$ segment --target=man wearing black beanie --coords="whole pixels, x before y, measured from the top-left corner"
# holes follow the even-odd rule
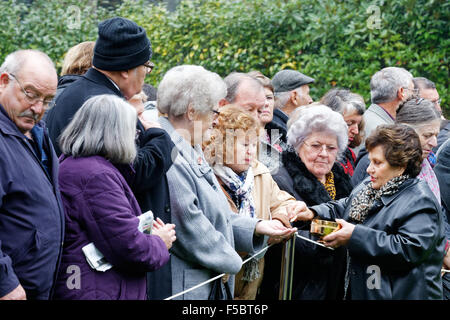
[[[71,120],[74,115],[87,99],[95,95],[112,94],[128,100],[141,91],[146,75],[152,70],[150,59],[152,55],[151,44],[144,29],[133,21],[120,17],[115,17],[98,23],[98,37],[94,48],[93,65],[81,78],[70,85],[57,97],[53,108],[49,110],[44,120],[47,122],[50,137],[59,156],[61,152],[58,143],[58,137]],[[172,164],[171,153],[174,145],[169,135],[156,123],[147,122],[143,119],[138,119],[137,128],[138,134],[137,138],[138,154],[133,165],[135,173],[130,185],[138,201],[142,211],[152,210],[155,217],[160,217],[166,224],[171,222],[166,218],[170,216],[170,206],[166,174]],[[159,290],[164,290],[164,285],[159,285]],[[170,282],[164,281],[167,286],[171,286]]]

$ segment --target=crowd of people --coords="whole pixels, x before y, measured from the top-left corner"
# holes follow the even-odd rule
[[[435,83],[399,67],[385,67],[370,77],[371,105],[367,108],[362,96],[345,88],[333,88],[315,102],[308,92],[316,80],[296,70],[280,70],[271,78],[258,71],[232,72],[224,78],[198,65],[176,65],[166,72],[157,88],[143,82],[153,68],[151,42],[143,28],[127,18],[114,17],[98,23],[98,39],[74,45],[66,54],[59,78],[53,62],[44,52],[28,49],[11,52],[0,65],[0,300],[48,299],[63,300],[159,300],[166,299],[203,300],[227,299],[248,300],[279,300],[286,288],[284,279],[287,245],[293,246],[291,298],[297,300],[426,299],[450,299],[450,187],[450,122],[444,118]],[[320,236],[311,231],[311,224],[321,220],[335,221],[339,227],[334,232]]]

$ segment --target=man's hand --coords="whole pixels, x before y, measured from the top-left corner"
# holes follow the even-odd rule
[[[150,128],[162,128],[159,122],[151,121],[146,119],[142,116],[139,116],[139,119],[144,127],[145,130],[148,130]]]
[[[19,286],[14,289],[14,290],[2,297],[0,297],[0,300],[26,300],[26,293],[22,286],[19,283]]]

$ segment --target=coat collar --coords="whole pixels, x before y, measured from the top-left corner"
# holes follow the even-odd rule
[[[124,97],[122,93],[111,80],[105,75],[99,71],[93,68],[91,68],[82,76],[86,79],[90,81],[94,82],[98,84],[101,84],[107,87],[111,90],[115,92],[118,96],[124,98]]]
[[[315,205],[330,201],[332,200],[322,183],[309,171],[293,149],[282,152],[282,160],[283,164],[293,181],[294,190],[301,196],[303,201],[309,206]],[[344,171],[340,164],[335,163],[330,171],[333,171],[336,190],[336,200],[346,197],[352,192],[352,186],[349,177]]]
[[[371,104],[367,111],[369,111],[369,110],[376,114],[388,123],[394,123],[394,119],[387,113],[387,111],[380,106],[376,104]]]

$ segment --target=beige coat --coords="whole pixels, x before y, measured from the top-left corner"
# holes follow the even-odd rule
[[[295,198],[288,193],[279,189],[278,185],[273,179],[268,168],[256,159],[252,166],[254,177],[254,186],[252,192],[255,208],[255,213],[257,218],[266,220],[277,219],[281,221],[285,224],[289,223],[287,217],[286,207],[290,204],[296,202]],[[234,295],[236,300],[254,300],[262,280],[264,268],[264,258],[259,260],[259,267],[260,277],[251,282],[241,280],[244,271],[242,267],[235,278],[235,286]],[[230,206],[233,211],[237,213],[238,209],[232,200],[230,195],[224,189],[222,181],[218,178],[224,192],[227,197]],[[247,256],[247,253],[240,253],[241,257]]]

